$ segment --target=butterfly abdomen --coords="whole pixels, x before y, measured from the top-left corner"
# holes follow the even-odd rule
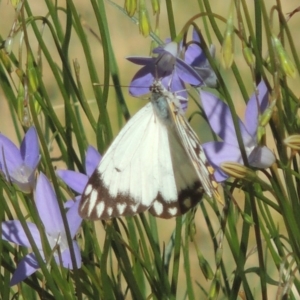
[[[159,120],[161,122],[165,125],[167,126],[171,126],[172,125],[170,113],[168,104],[165,98],[161,96],[157,95],[159,96],[153,98],[151,101],[155,115]]]

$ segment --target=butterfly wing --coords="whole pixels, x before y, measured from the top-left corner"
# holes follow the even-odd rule
[[[209,163],[207,159],[204,151],[196,134],[184,116],[177,112],[173,111],[174,122],[176,125],[177,132],[180,137],[179,141],[180,140],[195,169],[198,176],[205,191],[210,198],[213,194],[217,199],[220,199],[220,196],[217,190],[217,182],[216,182],[213,174],[214,170]],[[174,106],[173,103],[170,103],[171,106]]]
[[[182,111],[180,107],[180,103],[179,98],[172,93],[166,90],[162,85],[160,81],[155,81],[152,87],[153,93],[157,95],[157,97],[163,96],[167,100],[169,112],[171,123],[175,125],[175,129],[177,138],[175,138],[182,146],[185,151],[187,158],[193,166],[200,182],[203,187],[205,192],[211,197],[213,195],[221,202],[222,202],[219,194],[217,190],[218,185],[215,179],[213,174],[214,170],[207,160],[205,153],[198,138],[196,134],[184,116]],[[185,156],[181,153],[182,157]]]
[[[202,148],[196,135],[186,120],[179,112],[179,100],[162,86],[161,81],[155,81],[152,88],[151,102],[143,108],[133,117],[129,121],[121,131],[102,159],[99,165],[90,178],[82,196],[79,208],[79,213],[83,218],[94,219],[108,219],[123,216],[131,216],[149,209],[152,214],[164,218],[169,218],[183,214],[201,200],[204,190],[210,195],[216,190],[214,185],[213,170],[208,163]]]
[[[163,198],[173,202],[177,201],[177,192],[169,146],[168,129],[157,118],[153,111],[152,104],[149,103],[130,119],[114,141],[102,159],[99,165],[90,178],[86,187],[83,193],[79,209],[80,214],[83,218],[94,219],[108,219],[113,217],[126,216],[131,216],[146,210],[151,206],[156,198]]]
[[[176,113],[180,105],[178,97],[177,98],[163,87],[160,81],[155,81],[151,88],[152,93],[151,100],[155,112],[161,122],[165,125],[168,130],[169,146],[175,180],[177,195],[176,201],[167,198],[160,194],[159,194],[149,211],[154,215],[165,218],[169,218],[183,214],[198,203],[202,198],[204,192],[202,186],[201,178],[191,157],[187,148],[192,152],[194,150],[190,146],[192,142],[189,141],[190,136],[183,130],[187,129],[192,130],[187,122],[182,124],[186,126],[182,128],[180,121],[184,121],[186,119],[176,117]],[[199,143],[196,144],[201,147]]]
[[[203,189],[193,166],[177,135],[173,128],[168,128],[168,133],[170,156],[171,157],[176,188],[176,198],[171,198],[165,193],[160,192],[164,190],[164,185],[161,186],[161,190],[149,210],[152,215],[163,218],[169,218],[181,215],[185,213],[197,204],[202,199],[203,193]]]

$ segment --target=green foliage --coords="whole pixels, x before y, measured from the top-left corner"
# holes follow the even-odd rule
[[[134,217],[95,223],[84,221],[77,237],[81,250],[83,264],[80,269],[68,270],[60,267],[51,258],[49,245],[44,246],[50,260],[44,262],[26,225],[27,221],[39,223],[34,204],[33,194],[24,195],[0,176],[0,220],[19,219],[23,224],[41,268],[17,286],[9,287],[9,282],[18,262],[30,251],[0,240],[0,299],[249,299],[299,299],[300,238],[299,111],[299,88],[292,79],[300,70],[298,35],[288,25],[299,20],[298,7],[286,17],[287,9],[281,1],[255,1],[235,0],[220,12],[214,5],[215,1],[204,0],[192,1],[194,9],[187,11],[183,21],[179,1],[144,1],[125,0],[126,5],[100,0],[84,1],[89,8],[81,15],[82,1],[69,0],[61,6],[58,1],[42,0],[38,10],[34,1],[1,1],[0,24],[7,11],[12,11],[6,21],[12,26],[9,32],[0,31],[0,71],[1,103],[6,102],[7,112],[0,124],[0,130],[20,141],[29,126],[35,125],[39,136],[42,157],[39,168],[52,182],[61,205],[75,194],[59,181],[54,173],[56,167],[83,172],[85,152],[89,144],[96,144],[100,153],[104,153],[117,131],[130,116],[127,101],[120,86],[125,75],[127,84],[134,74],[125,69],[112,33],[117,27],[134,46],[142,38],[139,32],[148,37],[142,40],[148,52],[152,39],[159,42],[167,37],[174,39],[187,30],[193,21],[201,30],[206,45],[215,44],[219,50],[223,47],[221,55],[209,60],[218,78],[217,91],[227,103],[235,117],[236,126],[238,99],[247,100],[257,84],[264,78],[268,86],[271,108],[262,116],[259,140],[274,150],[277,160],[269,170],[251,170],[251,180],[240,178],[227,180],[222,186],[225,206],[205,198],[197,208],[174,220],[159,220],[146,213]],[[237,134],[246,167],[247,158],[239,129]],[[177,36],[176,31],[177,21],[185,29]],[[114,11],[118,17],[111,21],[109,11]],[[80,60],[73,56],[75,49],[80,55]],[[122,31],[123,24],[131,29]],[[167,33],[158,36],[158,30]]]

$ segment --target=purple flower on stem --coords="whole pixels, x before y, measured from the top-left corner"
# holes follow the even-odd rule
[[[220,165],[225,162],[235,162],[243,164],[243,160],[241,154],[230,110],[228,106],[214,95],[204,91],[200,91],[203,107],[211,127],[213,130],[223,141],[209,142],[202,145],[205,151],[207,157],[211,164],[215,169],[215,179],[220,182],[225,180],[228,176],[220,169]],[[257,168],[268,168],[274,163],[275,157],[272,151],[265,146],[259,146],[257,138],[257,131],[259,123],[259,115],[265,111],[268,105],[268,98],[267,87],[263,81],[257,86],[258,96],[253,95],[247,104],[244,124],[239,118],[239,126],[248,159],[250,166]]]
[[[63,267],[70,269],[73,269],[70,251],[62,218],[55,193],[46,176],[42,172],[38,178],[35,193],[35,200],[40,219],[44,226],[46,235],[51,248],[53,249],[59,246],[62,260],[61,261],[58,254],[55,250],[53,257],[58,265],[62,262]],[[23,246],[30,248],[31,246],[26,234],[19,220],[10,221],[2,222],[2,239]],[[30,253],[23,258],[19,263],[10,283],[11,286],[23,281],[27,277],[34,273],[39,267],[38,262],[34,253]],[[81,217],[78,214],[78,207],[79,201],[76,201],[70,209],[66,213],[66,215],[72,239],[74,237],[82,221]],[[41,237],[37,226],[33,223],[28,222],[27,224],[42,257],[44,258],[44,254],[43,250]],[[73,241],[73,247],[75,254],[77,268],[81,268],[81,257],[79,247],[76,241]]]
[[[140,96],[149,92],[149,88],[155,79],[161,79],[164,86],[172,92],[180,91],[183,98],[187,98],[187,92],[181,92],[185,90],[184,82],[197,86],[203,83],[202,79],[194,69],[182,59],[178,57],[178,44],[174,42],[169,42],[164,47],[160,46],[154,49],[152,52],[159,55],[156,57],[139,57],[137,56],[127,57],[128,60],[136,64],[143,66],[135,75],[130,85],[129,90],[130,94],[134,96]]]
[[[35,128],[31,127],[27,132],[21,144],[20,151],[15,144],[11,142],[8,138],[1,134],[0,135],[0,172],[3,173],[7,180],[12,182],[18,186],[21,191],[25,193],[29,193],[33,191],[35,180],[34,175],[40,159],[38,137]]]
[[[57,170],[56,173],[69,187],[80,195],[81,195],[87,183],[89,178],[98,165],[101,159],[101,156],[95,148],[91,146],[89,146],[86,153],[85,166],[86,171],[86,175],[75,171],[65,170]]]
[[[200,47],[201,41],[200,37],[197,31],[194,29],[192,34],[193,38],[193,42],[189,44],[185,53],[185,62],[189,65],[193,67],[201,78],[203,82],[203,84],[209,87],[217,87],[217,79],[216,75],[211,66],[204,52]],[[213,58],[215,55],[215,49],[214,45],[210,45],[210,53]]]

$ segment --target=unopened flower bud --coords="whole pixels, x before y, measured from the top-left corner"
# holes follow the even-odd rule
[[[287,53],[286,52],[282,45],[282,44],[278,38],[274,35],[272,35],[272,42],[275,50],[280,62],[280,66],[284,74],[292,78],[295,78],[296,76],[296,69],[294,64]]]
[[[10,1],[12,5],[15,9],[16,9],[21,2],[24,2],[20,0],[12,0]]]
[[[38,87],[38,79],[36,71],[34,64],[33,56],[30,54],[28,54],[27,61],[27,71],[29,84],[30,92],[35,93]]]
[[[202,272],[206,279],[210,280],[213,279],[214,275],[212,270],[208,262],[204,257],[200,251],[197,252],[197,253],[199,264],[200,267]]]
[[[10,54],[12,50],[13,40],[13,38],[12,37],[8,37],[5,41],[4,44],[4,48],[8,55],[9,54]]]
[[[255,62],[255,58],[252,52],[252,50],[248,47],[244,47],[243,50],[243,54],[247,64],[252,68],[254,68]]]
[[[296,134],[295,135],[291,135],[287,137],[284,141],[284,144],[291,148],[292,149],[298,151],[300,151],[300,135]]]
[[[250,225],[254,225],[254,222],[252,218],[249,214],[246,214],[242,213],[242,217],[245,222]]]
[[[160,12],[160,2],[157,0],[151,0],[152,7],[153,11],[154,16],[155,14]]]
[[[212,282],[210,288],[207,299],[211,300],[213,299],[217,299],[219,293],[220,287],[220,272],[219,268],[216,272],[215,277]]]
[[[227,163],[222,163],[221,166],[222,171],[223,171],[230,176],[235,177],[233,178],[244,179],[253,180],[256,176],[255,172],[241,164],[234,162],[225,162]]]
[[[12,66],[10,58],[9,58],[7,53],[3,50],[1,48],[0,53],[0,60],[3,64],[8,73],[11,73],[12,71]]]
[[[125,0],[125,9],[128,15],[131,17],[135,14],[137,7],[137,0]]]
[[[151,28],[151,27],[149,19],[147,10],[145,6],[144,0],[140,0],[139,15],[139,26],[140,32],[144,35],[142,36],[146,37],[150,34]]]
[[[221,54],[221,60],[222,66],[226,69],[230,68],[233,62],[234,52],[234,33],[233,16],[233,12],[231,11],[230,15],[227,21],[227,24],[222,45]]]
[[[264,111],[262,115],[259,116],[259,122],[257,132],[257,137],[258,143],[261,139],[265,134],[265,127],[269,122],[271,118],[276,107],[276,100],[273,100],[266,110]]]
[[[266,126],[269,122],[271,118],[273,113],[276,106],[276,99],[272,101],[268,107],[263,113],[260,117],[259,121],[259,125],[264,126]]]

